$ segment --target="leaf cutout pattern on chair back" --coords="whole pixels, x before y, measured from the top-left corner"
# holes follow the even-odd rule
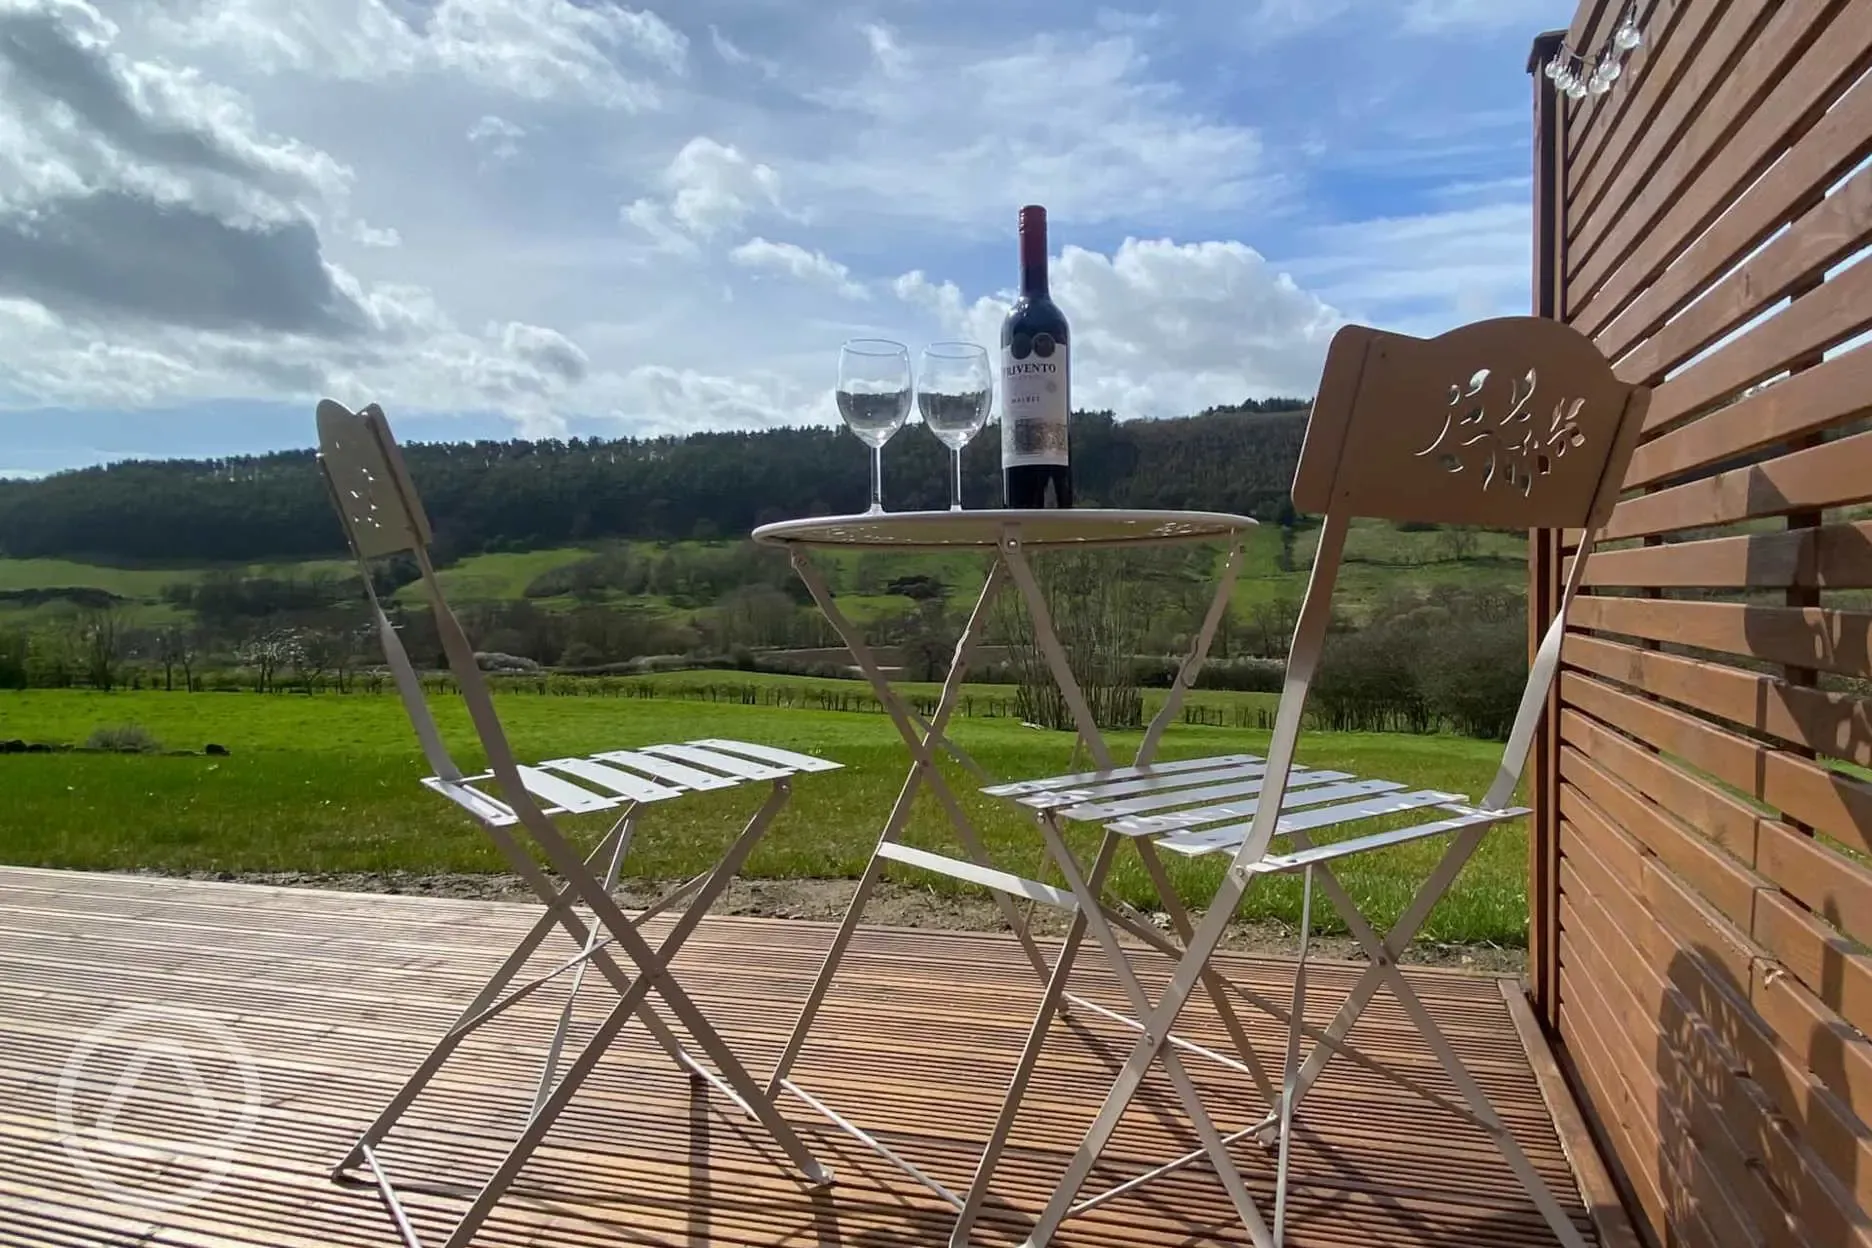
[[[366,559],[413,551],[430,543],[432,533],[383,412],[374,403],[357,414],[328,398],[317,405],[319,459],[349,541],[358,557]]]
[[[1341,508],[1356,516],[1505,528],[1595,527],[1611,509],[1636,440],[1649,392],[1619,380],[1590,338],[1559,322],[1537,317],[1508,317],[1476,322],[1428,340],[1349,325],[1334,336],[1293,487],[1295,507],[1314,514]]]

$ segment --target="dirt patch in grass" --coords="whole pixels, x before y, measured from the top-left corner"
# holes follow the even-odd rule
[[[279,886],[476,900],[535,901],[534,895],[518,877],[504,874],[316,873],[192,873],[188,877]],[[836,922],[844,915],[856,884],[849,879],[735,880],[712,913]],[[986,897],[950,896],[887,882],[881,884],[866,907],[867,924],[946,930],[1007,931],[997,904]],[[1406,951],[1400,962],[1496,974],[1518,974],[1525,968],[1525,950],[1489,944],[1451,944],[1419,940]],[[1294,956],[1299,945],[1295,927],[1273,922],[1236,922],[1223,941],[1224,949],[1275,956]],[[1347,935],[1314,935],[1310,956],[1364,962],[1362,949]],[[617,896],[628,910],[646,905],[669,885],[665,882],[634,880],[621,882]],[[1033,916],[1032,930],[1038,935],[1058,937],[1065,932],[1066,916],[1043,908]],[[1161,928],[1169,930],[1168,916],[1152,915]]]

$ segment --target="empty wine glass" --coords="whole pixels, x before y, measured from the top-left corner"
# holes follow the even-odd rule
[[[992,405],[993,377],[986,349],[970,342],[937,342],[924,348],[919,362],[917,404],[924,422],[940,442],[951,450],[953,465],[950,511],[961,511],[961,451],[985,425]]]
[[[857,438],[872,450],[871,500],[866,515],[881,515],[881,450],[902,425],[910,412],[914,389],[907,349],[902,343],[880,339],[852,339],[841,347],[836,398],[841,417]]]

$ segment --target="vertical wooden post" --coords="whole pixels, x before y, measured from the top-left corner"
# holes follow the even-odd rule
[[[1559,992],[1559,819],[1558,815],[1559,693],[1556,679],[1530,750],[1529,915],[1527,988],[1535,1014],[1550,1034],[1557,1032]],[[1564,320],[1563,222],[1565,141],[1564,101],[1542,69],[1564,41],[1566,31],[1549,31],[1535,38],[1528,64],[1533,84],[1533,238],[1532,314]],[[1562,572],[1561,531],[1537,529],[1529,533],[1528,615],[1530,660],[1557,608]]]

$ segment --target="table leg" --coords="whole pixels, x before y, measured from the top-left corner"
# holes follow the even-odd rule
[[[972,653],[985,628],[991,605],[1005,584],[1005,569],[993,564],[960,639],[936,709],[928,722],[928,735],[919,735],[914,721],[889,685],[864,639],[837,605],[822,576],[800,551],[794,554],[795,566],[820,608],[850,650],[902,734],[914,760],[879,838],[879,847],[900,838],[920,785],[927,781],[943,800],[962,845],[978,865],[990,866],[987,852],[938,771],[930,742],[940,739],[959,697]],[[772,1096],[789,1075],[882,872],[885,860],[874,850],[770,1079],[769,1092]],[[1036,973],[1044,981],[1050,977],[1047,966],[1013,900],[998,892],[994,894]]]

